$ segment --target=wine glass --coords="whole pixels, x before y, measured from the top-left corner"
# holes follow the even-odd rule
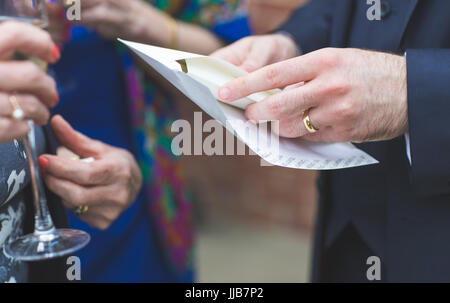
[[[35,126],[33,121],[29,121],[30,127],[30,131],[27,136],[23,141],[27,155],[31,179],[32,191],[34,200],[35,212],[35,228],[34,233],[30,234],[14,239],[5,245],[4,250],[5,254],[17,260],[24,261],[35,261],[59,257],[70,254],[84,247],[90,240],[90,236],[83,231],[68,229],[56,229],[54,225],[48,208],[44,185],[40,173],[36,148]],[[0,21],[15,20],[26,22],[43,28],[47,28],[48,22],[45,0],[0,0]],[[42,61],[35,58],[25,57],[37,63],[41,67],[46,69],[47,64]],[[24,59],[23,55],[17,54],[14,59]]]

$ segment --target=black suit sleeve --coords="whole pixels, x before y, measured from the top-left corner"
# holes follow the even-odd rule
[[[412,160],[411,173],[412,182],[420,195],[429,196],[450,194],[450,49],[439,49],[429,50],[410,50],[406,52],[407,63],[408,105]]]
[[[291,17],[279,30],[289,33],[293,38],[303,53],[307,53],[316,50],[329,46],[331,33],[332,18],[337,1],[333,0],[313,0],[296,10]]]

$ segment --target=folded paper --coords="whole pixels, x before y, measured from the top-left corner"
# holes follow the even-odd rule
[[[339,169],[379,163],[375,159],[350,143],[336,143],[330,144],[309,142],[299,139],[277,138],[268,127],[254,126],[246,120],[243,109],[252,103],[261,101],[271,94],[276,94],[280,90],[275,90],[258,93],[234,102],[226,104],[218,100],[218,88],[229,81],[246,74],[246,72],[220,59],[127,41],[119,39],[172,84],[207,113],[233,133],[253,151],[270,164],[289,168],[318,170]]]

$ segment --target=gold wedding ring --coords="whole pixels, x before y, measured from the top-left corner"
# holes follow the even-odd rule
[[[10,95],[9,98],[9,100],[13,109],[11,113],[11,118],[17,121],[22,121],[25,115],[25,114],[23,110],[19,105],[17,99],[18,98],[14,95]]]
[[[320,129],[318,129],[313,125],[309,116],[309,111],[310,111],[309,109],[304,111],[303,116],[302,118],[305,126],[309,133],[315,133]]]
[[[79,207],[74,211],[77,216],[80,216],[86,213],[89,209],[90,208],[86,205],[84,205]]]

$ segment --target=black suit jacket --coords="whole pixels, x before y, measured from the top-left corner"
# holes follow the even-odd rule
[[[369,21],[365,15],[369,6],[365,0],[313,0],[309,4],[295,12],[291,19],[281,28],[293,36],[304,53],[327,47],[353,47],[392,52],[400,54],[406,53],[407,67],[408,103],[412,164],[407,159],[404,137],[384,142],[357,145],[380,161],[377,165],[323,173],[319,183],[321,194],[315,246],[315,264],[313,272],[313,280],[320,280],[320,254],[330,246],[345,226],[351,221],[372,250],[379,256],[386,269],[383,277],[388,281],[441,281],[450,282],[450,33],[450,0],[382,0],[382,21]]]

